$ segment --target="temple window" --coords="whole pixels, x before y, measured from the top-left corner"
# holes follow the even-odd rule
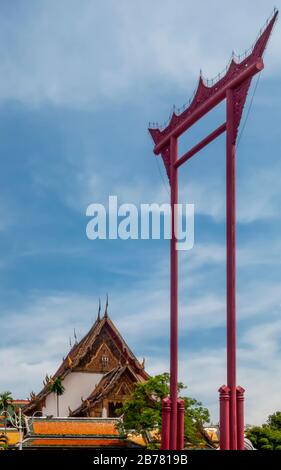
[[[105,368],[109,365],[109,357],[105,355],[102,355],[101,360],[102,367]]]

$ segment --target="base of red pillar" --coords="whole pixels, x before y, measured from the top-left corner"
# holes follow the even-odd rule
[[[230,432],[229,425],[230,427],[229,418],[229,414],[230,392],[230,388],[224,385],[219,389],[220,411],[220,450],[230,450]]]
[[[230,450],[230,388],[224,385],[219,389],[220,397],[220,450]],[[245,390],[241,387],[239,385],[236,389],[236,413],[237,413],[236,417],[237,429],[236,428],[237,441],[236,450],[244,450],[244,394]]]
[[[177,450],[183,450],[184,448],[184,410],[185,412],[184,404],[184,400],[180,399],[178,399],[177,406]]]
[[[242,387],[238,386],[236,390],[236,400],[237,406],[236,404],[237,412],[237,450],[245,450],[244,437],[244,395],[245,391]]]
[[[161,441],[161,450],[171,450],[171,444],[170,440],[171,432],[171,401],[169,397],[167,397],[162,400],[162,418]],[[174,450],[184,450],[184,410],[185,412],[184,404],[184,400],[178,398],[177,403],[177,427],[176,432],[177,448]]]
[[[169,450],[170,448],[170,429],[171,407],[171,401],[169,397],[167,397],[162,400],[162,419],[161,440],[161,450]]]

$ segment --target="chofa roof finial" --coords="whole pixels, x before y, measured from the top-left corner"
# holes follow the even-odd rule
[[[100,317],[101,307],[101,301],[99,297],[99,306],[98,311],[97,320],[100,321]]]
[[[104,318],[108,318],[108,293],[106,296],[106,302],[105,309]]]

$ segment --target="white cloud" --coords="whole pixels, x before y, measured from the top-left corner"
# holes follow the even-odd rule
[[[174,89],[176,94],[187,93],[194,88],[199,69],[203,66],[209,75],[215,74],[225,66],[234,44],[241,50],[251,44],[259,27],[270,12],[262,0],[255,2],[255,15],[250,1],[239,1],[226,7],[222,0],[191,5],[179,0],[175,9],[171,0],[139,3],[120,1],[93,2],[85,0],[82,5],[75,2],[57,2],[50,0],[47,8],[42,2],[30,2],[19,17],[9,12],[0,19],[0,59],[4,72],[0,77],[0,100],[15,99],[28,104],[51,104],[84,108],[99,108],[106,99],[125,103],[129,99],[136,104],[140,98],[144,107],[144,95],[149,103],[152,92],[155,96],[155,83],[164,92]],[[91,141],[91,154],[81,146],[79,156],[71,156],[66,148],[64,158],[53,166],[35,165],[34,179],[39,186],[56,192],[66,204],[82,213],[91,202],[106,200],[109,193],[116,194],[126,202],[142,201],[144,197],[159,201],[168,200],[160,180],[158,187],[152,185],[150,180],[146,181],[143,172],[139,178],[135,177],[126,186],[119,183],[124,166],[102,175],[99,161],[106,156],[100,154]],[[237,182],[238,205],[237,214],[239,223],[249,223],[259,220],[268,220],[280,215],[279,181],[280,165],[276,163],[265,170],[265,166],[256,167],[253,160],[253,168],[244,169]],[[204,171],[188,184],[188,202],[195,202],[195,214],[211,216],[217,222],[223,221],[225,216],[225,194],[224,181]],[[280,52],[280,30],[279,25],[274,32],[266,58],[266,74],[274,76],[280,72],[279,58]],[[239,24],[239,35],[236,28],[230,26]],[[67,179],[63,177],[64,172],[68,174]],[[129,165],[126,158],[124,165]]]
[[[186,90],[189,85],[194,86],[201,66],[210,77],[224,68],[234,46],[239,53],[250,46],[260,27],[270,12],[267,5],[260,1],[255,1],[255,14],[253,15],[252,2],[240,0],[227,6],[222,0],[211,2],[204,1],[192,5],[180,0],[175,4],[171,0],[137,3],[128,0],[99,2],[88,0],[82,2],[50,0],[47,5],[42,2],[29,2],[17,17],[6,5],[1,20],[1,44],[0,55],[3,72],[0,79],[0,98],[5,99],[16,99],[32,105],[46,100],[57,105],[67,105],[80,107],[101,105],[102,99],[125,100],[129,96],[136,101],[139,90],[160,82]],[[276,29],[267,59],[269,73],[274,74],[280,73],[280,30]],[[239,25],[239,35],[237,28],[233,25]]]
[[[54,373],[62,357],[66,355],[69,349],[69,337],[71,336],[73,342],[73,329],[75,328],[80,338],[90,327],[96,316],[97,307],[92,298],[73,293],[51,293],[33,292],[22,302],[20,311],[2,307],[2,311],[0,319],[0,329],[2,338],[0,352],[0,360],[2,377],[1,382],[1,388],[10,389],[17,397],[27,396],[32,389],[39,389],[46,374]]]
[[[244,172],[238,194],[238,220],[242,223],[250,223],[259,220],[268,220],[273,218],[280,217],[281,212],[280,209],[280,164],[274,163],[275,164],[265,165],[254,170],[250,168]]]
[[[262,164],[254,163],[255,151],[247,160],[251,158],[250,165],[243,165],[243,171],[239,171],[236,178],[237,208],[236,215],[238,223],[244,224],[248,224],[259,221],[269,222],[280,217],[280,190],[279,177],[281,169],[280,162],[272,161]],[[226,183],[221,174],[223,166],[219,161],[219,177],[211,172],[206,171],[197,172],[193,178],[188,178],[188,189],[186,192],[183,183],[179,200],[183,202],[187,201],[195,204],[195,214],[208,216],[218,223],[225,221],[226,213],[226,200],[225,187]],[[237,158],[237,162],[240,166],[240,159],[245,156],[238,153]],[[274,158],[275,151],[273,147],[271,156]],[[219,151],[223,153],[223,146]]]

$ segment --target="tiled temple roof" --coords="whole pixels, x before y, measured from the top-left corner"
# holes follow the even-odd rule
[[[89,447],[93,448],[94,447],[98,448],[103,447],[109,447],[113,448],[120,447],[128,447],[128,443],[124,440],[116,439],[98,439],[76,438],[42,438],[41,439],[35,438],[30,438],[24,443],[24,447],[37,448],[43,448],[56,447],[63,448],[76,447],[74,448],[80,447],[82,448]]]
[[[51,419],[37,418],[32,425],[32,433],[37,435],[52,436],[56,435],[60,436],[73,435],[85,436],[89,435],[102,436],[120,436],[117,428],[118,420],[114,419],[81,419],[73,419],[69,418],[65,419]]]
[[[27,426],[28,432],[22,447],[29,448],[60,447],[58,448],[81,447],[133,447],[137,445],[132,442],[125,439],[120,434],[118,427],[119,420],[116,418],[54,418],[50,419],[44,418],[33,418],[27,418]]]

